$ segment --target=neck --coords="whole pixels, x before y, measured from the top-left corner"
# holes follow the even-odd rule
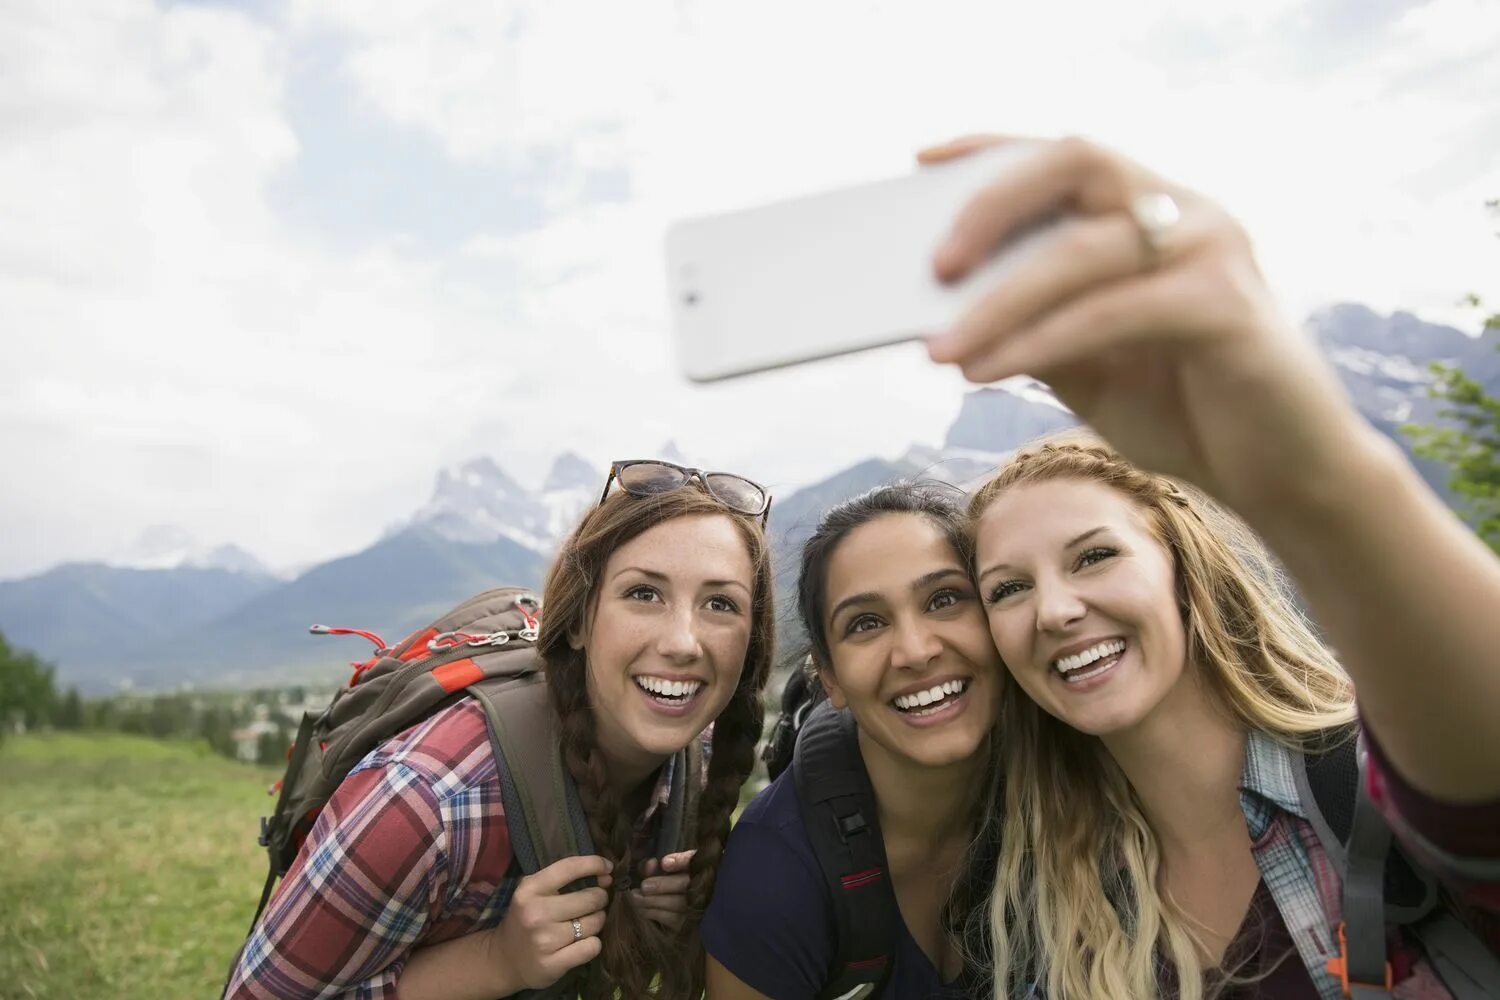
[[[1226,830],[1244,827],[1237,786],[1243,770],[1246,730],[1215,705],[1200,679],[1203,673],[1189,665],[1182,678],[1159,706],[1133,728],[1101,738],[1104,745],[1124,773],[1140,801],[1147,820],[1165,848],[1176,851],[1214,842]]]
[[[649,753],[636,748],[629,752],[624,752],[610,746],[606,738],[600,733],[596,751],[604,761],[608,778],[608,785],[619,801],[633,816],[642,811],[644,804],[637,801],[654,786],[654,778],[668,757]]]
[[[877,803],[882,834],[886,841],[915,839],[930,842],[939,842],[956,837],[968,838],[976,799],[981,794],[988,754],[982,749],[961,761],[936,767],[923,765],[891,754],[874,743],[860,731],[859,746]]]

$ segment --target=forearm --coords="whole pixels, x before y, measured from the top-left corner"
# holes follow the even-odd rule
[[[1362,713],[1393,763],[1416,788],[1443,800],[1474,801],[1500,796],[1500,727],[1493,721],[1500,704],[1500,560],[1440,502],[1391,443],[1361,423],[1321,467],[1296,478],[1281,503],[1240,511],[1280,558],[1297,583],[1309,609],[1355,681]]]
[[[397,985],[400,1000],[494,1000],[522,991],[525,985],[499,954],[496,935],[489,931],[474,933],[415,951],[411,955]]]

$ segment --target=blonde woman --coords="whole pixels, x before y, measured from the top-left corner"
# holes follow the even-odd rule
[[[974,497],[977,572],[991,632],[1014,684],[1005,706],[1001,861],[991,908],[996,995],[1075,998],[1224,995],[1303,998],[1493,996],[1500,889],[1500,565],[1424,485],[1392,445],[1363,422],[1318,354],[1277,316],[1242,231],[1213,203],[1085,142],[1039,143],[1025,166],[998,179],[962,213],[935,263],[942,278],[960,277],[1010,232],[1043,215],[1067,213],[1067,234],[928,349],[979,382],[1024,373],[1040,378],[1117,449],[1075,440],[1024,450]],[[1419,865],[1444,877],[1471,936],[1467,983],[1392,926],[1375,981],[1345,980],[1340,881],[1293,776],[1298,753],[1360,727],[1368,750],[1365,787]],[[1322,645],[1282,590],[1246,523],[1265,540],[1290,572],[1339,660]],[[928,160],[960,155],[994,140],[969,139],[927,153]]]

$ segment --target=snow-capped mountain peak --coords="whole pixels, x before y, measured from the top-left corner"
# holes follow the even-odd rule
[[[554,461],[542,487],[543,493],[587,487],[593,489],[599,488],[606,474],[604,470],[596,467],[574,452],[569,451],[561,454]]]
[[[212,547],[202,545],[188,530],[177,525],[153,525],[146,527],[133,542],[113,553],[103,561],[107,564],[122,568],[160,570],[187,568],[219,569],[252,576],[271,576],[270,571],[260,560],[239,546],[229,544]]]

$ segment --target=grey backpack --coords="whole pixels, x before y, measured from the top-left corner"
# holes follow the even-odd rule
[[[348,687],[339,690],[322,713],[305,713],[290,752],[274,812],[262,818],[259,842],[269,853],[269,870],[251,929],[266,907],[276,881],[289,870],[321,810],[350,770],[377,746],[463,697],[474,698],[484,711],[500,779],[502,799],[516,867],[527,876],[565,857],[595,852],[575,785],[563,762],[558,720],[550,703],[540,655],[536,651],[540,602],[526,589],[505,586],[478,594],[389,649],[374,633],[313,625],[313,634],[359,634],[378,646],[373,658],[357,665]],[[700,745],[695,741],[678,754],[670,797],[657,844],[663,854],[692,848],[702,765]],[[544,990],[517,994],[535,998],[574,995],[587,966]]]

